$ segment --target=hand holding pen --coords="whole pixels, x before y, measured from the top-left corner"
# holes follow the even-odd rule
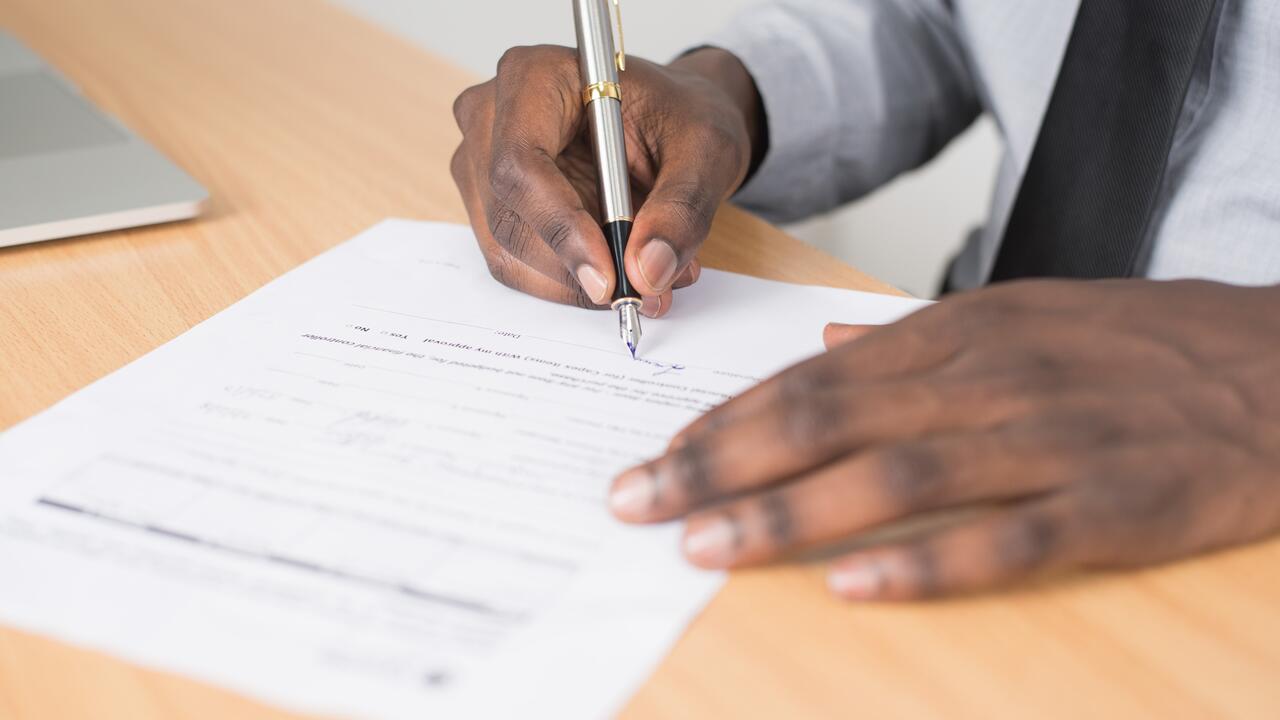
[[[597,164],[589,136],[578,52],[569,48],[543,46],[511,49],[499,61],[497,77],[462,92],[453,108],[464,138],[453,159],[452,170],[493,277],[509,286],[547,300],[595,308],[609,308],[618,287],[617,274],[604,233]],[[642,298],[642,314],[657,318],[671,309],[671,289],[693,283],[698,275],[697,253],[720,203],[739,186],[746,174],[759,133],[758,100],[750,76],[731,54],[705,48],[664,66],[629,57],[619,80],[626,163],[636,211],[623,262],[626,278]]]

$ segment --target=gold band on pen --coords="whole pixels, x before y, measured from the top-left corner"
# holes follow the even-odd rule
[[[635,217],[622,215],[610,218],[604,224],[608,224],[621,221],[633,222]]]
[[[588,105],[593,101],[602,98],[612,98],[621,102],[622,99],[620,86],[617,83],[609,81],[602,81],[590,85],[585,88],[583,92],[583,99],[584,105]]]

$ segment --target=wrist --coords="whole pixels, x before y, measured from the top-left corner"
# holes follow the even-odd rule
[[[676,68],[702,76],[717,86],[727,95],[733,106],[741,115],[746,128],[751,150],[749,167],[746,174],[749,179],[762,162],[768,146],[768,134],[767,121],[762,98],[751,74],[739,58],[726,50],[714,47],[702,47],[685,54],[670,63],[671,67]]]

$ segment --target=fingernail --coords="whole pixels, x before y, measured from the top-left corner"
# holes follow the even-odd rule
[[[878,595],[884,583],[884,573],[876,562],[867,561],[835,568],[828,573],[828,584],[831,591],[842,597],[852,599],[873,599]]]
[[[662,300],[660,296],[653,296],[649,297],[643,297],[640,312],[641,314],[651,318],[657,317],[660,313],[662,308]]]
[[[631,519],[638,519],[644,517],[655,502],[656,490],[653,477],[647,470],[638,468],[626,472],[619,478],[610,494],[609,501],[610,507],[614,514],[620,517]]]
[[[736,533],[733,523],[725,517],[717,517],[688,532],[683,543],[683,550],[688,557],[704,566],[723,567],[729,565],[733,560],[736,553]]]
[[[644,280],[656,291],[662,291],[666,290],[674,278],[677,262],[677,257],[671,245],[663,239],[653,239],[640,252],[637,259],[639,270]]]
[[[579,281],[584,290],[594,303],[601,304],[605,301],[608,283],[604,275],[588,264],[583,264],[577,269],[576,274]]]

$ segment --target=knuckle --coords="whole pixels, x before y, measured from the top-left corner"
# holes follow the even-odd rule
[[[519,201],[526,191],[526,170],[518,149],[514,148],[495,148],[489,168],[489,183],[494,194],[502,203],[514,203]]]
[[[780,421],[783,439],[794,449],[805,449],[824,446],[843,428],[847,421],[847,407],[822,374],[811,368],[805,371],[789,373],[780,380],[779,393]]]
[[[541,234],[544,242],[553,252],[559,255],[569,246],[575,235],[575,225],[562,213],[550,212],[541,224]]]
[[[514,46],[503,52],[497,63],[497,72],[499,76],[510,74],[530,65],[533,56],[537,51],[536,47],[526,46]]]
[[[544,55],[544,61],[543,65],[569,82],[578,91],[580,72],[579,67],[580,59],[576,49],[557,45],[545,45],[540,47]]]
[[[759,499],[759,511],[763,527],[767,537],[773,546],[780,548],[789,546],[793,543],[795,535],[795,524],[791,504],[786,493],[782,491],[775,490],[767,493]]]
[[[1016,353],[1016,359],[1019,366],[1036,378],[1047,380],[1057,378],[1072,367],[1071,362],[1063,358],[1061,354],[1048,348],[1038,346],[1024,347]]]
[[[702,142],[710,148],[719,151],[735,148],[740,145],[742,139],[738,131],[722,122],[713,121],[702,124]]]
[[[673,216],[674,220],[681,225],[699,232],[709,229],[716,208],[718,204],[718,198],[713,198],[704,182],[675,182],[664,191],[662,203],[663,209]]]
[[[794,402],[785,407],[783,417],[784,437],[793,449],[802,451],[829,446],[846,422],[846,407],[833,393],[822,392],[811,396],[805,402]]]
[[[1079,384],[1078,374],[1070,361],[1062,359],[1060,351],[1033,341],[1019,345],[967,351],[963,362],[968,367],[1004,367],[1004,372],[983,381],[983,390],[992,397],[1018,402],[1026,413],[1052,412],[1054,408],[1061,406],[1062,391],[1069,391]]]
[[[559,45],[549,44],[543,44],[530,47],[530,58],[537,70],[549,73],[554,78],[562,78],[569,81],[577,89],[579,77],[579,56],[576,49]]]
[[[958,297],[953,307],[956,324],[962,329],[975,331],[993,327],[1000,327],[1008,320],[1011,310],[1006,304],[1000,301],[998,294],[979,291]]]
[[[711,454],[706,443],[700,440],[692,440],[676,450],[671,459],[670,476],[673,482],[679,489],[687,507],[704,503],[713,498],[716,492],[716,486],[712,475]]]
[[[743,131],[722,122],[709,122],[703,126],[702,142],[710,151],[710,156],[717,163],[716,167],[736,174],[740,167],[750,163],[750,141],[743,137]]]
[[[1018,572],[1029,571],[1044,565],[1058,546],[1061,535],[1059,523],[1051,516],[1043,512],[1024,515],[1006,524],[999,533],[996,550],[1001,566],[1007,570]]]
[[[1094,530],[1119,542],[1129,542],[1139,535],[1157,536],[1164,540],[1175,539],[1191,526],[1195,513],[1195,505],[1190,478],[1175,471],[1167,474],[1156,475],[1101,473],[1091,480],[1078,484],[1076,491],[1082,517],[1088,517]]]
[[[576,80],[578,69],[578,56],[574,49],[557,45],[541,44],[543,45],[514,46],[503,52],[497,63],[497,72],[499,76],[534,72],[564,73],[570,70]]]
[[[450,169],[451,175],[456,184],[460,187],[464,185],[468,176],[467,170],[468,160],[468,154],[465,149],[465,145],[459,145],[452,156],[450,163]]]
[[[1113,433],[1120,431],[1122,419],[1094,409],[1091,404],[1069,406],[1050,398],[1037,398],[1028,403],[1016,427],[1019,436],[1028,438],[1057,437],[1069,438],[1081,441],[1090,440],[1100,443]]]
[[[504,205],[498,205],[489,207],[486,213],[489,230],[496,243],[517,258],[526,257],[531,250],[529,237],[530,233],[528,228],[513,209]]]
[[[476,110],[485,94],[487,83],[470,87],[461,92],[455,99],[452,108],[455,121],[464,134],[472,127]]]
[[[924,443],[907,443],[893,446],[880,452],[878,456],[878,472],[883,490],[897,508],[921,509],[935,506],[944,500],[946,466],[937,450]]]
[[[941,596],[944,592],[939,563],[939,548],[931,542],[923,541],[915,544],[907,551],[904,560],[907,570],[903,575],[904,586],[901,590],[903,597],[917,599],[931,599]]]
[[[785,404],[802,404],[815,395],[822,394],[831,389],[831,384],[815,363],[790,370],[778,378],[778,399]]]

